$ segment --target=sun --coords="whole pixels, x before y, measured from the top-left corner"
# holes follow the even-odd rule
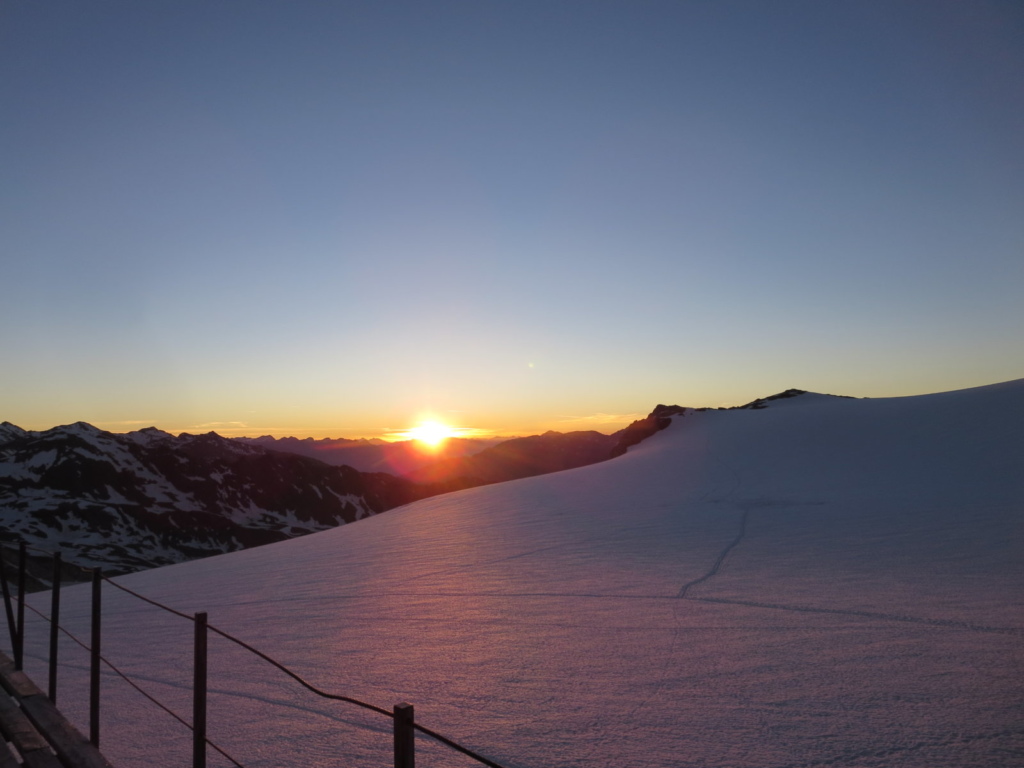
[[[456,431],[451,427],[436,421],[423,421],[416,427],[409,429],[406,433],[407,437],[433,448],[438,446],[447,439],[455,435]]]

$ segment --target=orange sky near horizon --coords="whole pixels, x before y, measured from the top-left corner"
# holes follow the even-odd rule
[[[36,432],[80,420],[116,433],[152,426],[172,433],[392,439],[428,416],[471,435],[525,435],[590,429],[612,433],[661,404],[730,407],[792,388],[858,397],[917,396],[1024,377],[1024,130],[1024,4],[991,0],[962,3],[880,2],[597,3],[297,2],[239,3],[22,2],[6,3],[0,33],[0,152],[0,419]]]
[[[496,408],[490,411],[447,408],[355,408],[348,411],[326,408],[320,413],[313,408],[265,409],[264,413],[238,413],[237,403],[222,404],[223,412],[238,419],[185,418],[171,409],[147,408],[152,418],[127,420],[103,418],[118,407],[96,408],[94,403],[80,409],[66,403],[45,409],[53,415],[64,414],[64,418],[42,419],[39,413],[0,413],[0,421],[7,420],[26,430],[39,431],[81,420],[116,434],[152,426],[173,434],[214,432],[226,437],[257,437],[270,434],[275,437],[405,440],[414,436],[409,433],[424,422],[436,422],[450,428],[453,436],[489,438],[534,435],[551,430],[562,432],[589,430],[610,434],[649,414],[658,403],[695,407],[727,407],[739,405],[791,388],[856,397],[894,397],[915,395],[993,384],[998,380],[983,380],[975,372],[963,371],[957,376],[949,376],[940,386],[922,387],[920,382],[908,378],[900,387],[872,381],[867,377],[845,386],[824,376],[810,382],[777,377],[714,389],[693,387],[672,394],[635,396],[627,402],[611,402],[616,408],[601,409],[595,397],[580,396],[576,409],[571,402],[556,410],[541,399],[502,411]],[[216,416],[217,406],[206,403],[193,416]]]

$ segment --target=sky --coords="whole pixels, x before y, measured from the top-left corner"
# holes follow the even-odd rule
[[[496,434],[619,428],[660,404],[732,406],[791,387],[856,396],[901,396],[1024,378],[1024,6],[1016,2],[599,2],[249,2],[7,1],[0,18],[0,418],[32,430],[82,420],[116,432],[144,427],[238,435],[372,437],[407,428],[428,415],[451,425]]]

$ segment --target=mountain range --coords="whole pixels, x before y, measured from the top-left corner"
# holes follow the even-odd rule
[[[62,552],[66,561],[84,567],[100,566],[113,572],[126,572],[246,548],[349,523],[425,496],[428,492],[407,480],[382,473],[361,473],[349,467],[333,467],[308,458],[247,445],[212,434],[174,436],[153,428],[122,434],[109,433],[82,422],[31,433],[6,422],[0,425],[0,537],[9,544],[20,538],[43,549]]]
[[[435,448],[424,450],[421,444],[414,440],[407,440],[390,442],[380,439],[309,438],[279,437],[266,435],[255,438],[239,437],[234,440],[274,450],[303,455],[335,466],[344,465],[366,472],[382,472],[399,476],[407,476],[419,469],[437,461],[446,461],[473,454],[509,439],[508,437],[488,438],[448,438]]]
[[[256,546],[345,524],[439,493],[582,466],[610,458],[621,437],[593,432],[556,433],[500,440],[451,439],[437,451],[425,451],[412,442],[274,439],[226,439],[214,433],[173,435],[151,427],[126,433],[109,433],[83,422],[32,433],[7,422],[0,423],[0,543],[10,547],[19,539],[44,550],[61,551],[66,562],[85,568],[98,566],[118,574]],[[47,582],[50,565],[32,554],[30,573],[37,587]]]

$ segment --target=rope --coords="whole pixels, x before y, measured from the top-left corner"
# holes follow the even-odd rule
[[[393,718],[393,713],[380,707],[349,697],[329,693],[318,688],[279,662],[245,642],[208,623],[207,629],[217,634],[258,656],[290,677],[312,692],[324,698],[347,702]],[[146,602],[190,621],[195,621],[193,617],[146,597],[104,577],[103,580],[121,590]]]
[[[394,713],[378,706],[350,697],[329,693],[315,686],[281,663],[247,643],[208,623],[207,629],[249,651],[290,677],[312,693],[323,698],[352,704],[394,719]],[[412,727],[420,732],[490,768],[503,768],[505,767],[418,723],[413,722]],[[146,603],[194,623],[194,617],[154,600],[115,582],[101,573],[102,580],[122,591]],[[147,693],[106,659],[101,656],[102,661],[140,693],[191,730],[193,726]],[[245,768],[208,738],[207,743],[239,768]],[[84,649],[89,650],[87,646],[58,624],[59,629]],[[33,607],[27,606],[34,612],[48,621],[51,620]],[[50,555],[54,554],[34,546],[29,548]],[[100,569],[89,569],[75,565],[80,570],[93,572]]]
[[[194,730],[193,725],[185,720],[146,691],[102,655],[99,656],[100,660],[116,674],[147,699],[190,730]],[[245,767],[207,737],[206,743],[236,766],[240,768]],[[92,651],[86,644],[58,623],[58,629],[87,652]],[[51,622],[50,618],[34,607],[26,603],[26,607],[45,620]]]
[[[102,580],[123,591],[147,603],[178,616],[190,621],[194,621],[194,617],[174,609],[150,598],[146,597],[115,582],[105,576],[101,576]]]
[[[308,682],[299,675],[271,657],[236,637],[208,623],[207,629],[217,634],[258,656],[293,679],[311,692],[326,699],[348,702],[394,719],[393,712],[359,700],[341,695],[328,693]],[[418,723],[414,722],[413,727],[428,736],[465,755],[474,759],[490,768],[503,768],[505,767]],[[104,581],[125,592],[145,602],[193,622],[195,618],[140,594],[103,576]]]
[[[426,735],[431,737],[451,748],[456,750],[470,757],[491,768],[505,768],[503,766],[486,758],[418,723],[414,722],[413,727]]]

